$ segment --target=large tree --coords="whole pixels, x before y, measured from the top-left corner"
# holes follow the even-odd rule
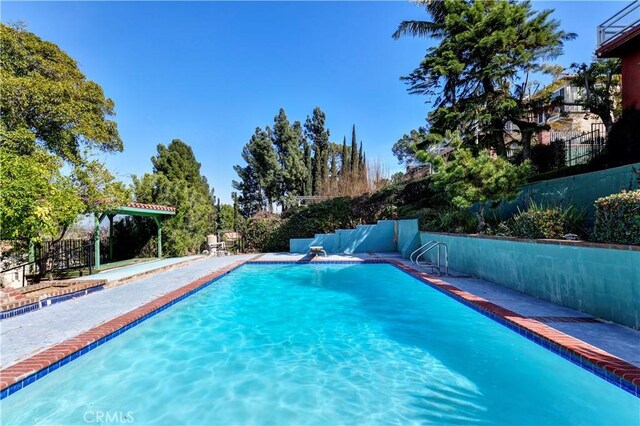
[[[80,197],[73,187],[71,180],[60,172],[61,160],[40,148],[35,148],[29,156],[16,154],[0,148],[0,239],[11,240],[39,241],[46,236],[58,236],[75,221],[77,215],[83,212],[84,206]]]
[[[2,235],[7,238],[37,240],[47,237],[61,238],[76,214],[108,210],[129,200],[129,192],[104,166],[93,158],[94,151],[105,152],[121,151],[123,146],[114,121],[114,102],[104,96],[102,88],[96,83],[87,79],[78,67],[78,63],[54,44],[43,40],[19,25],[11,26],[0,24],[0,78],[0,153],[3,163]],[[11,192],[19,189],[19,196]]]
[[[352,127],[351,149],[350,166],[350,171],[354,176],[357,175],[357,171],[359,166],[359,159],[357,154],[358,150],[355,123]]]
[[[200,164],[196,159],[190,146],[179,140],[175,139],[167,146],[160,144],[157,149],[157,155],[152,157],[154,172],[145,174],[140,178],[134,176],[133,180],[135,201],[142,203],[159,204],[175,206],[177,211],[175,216],[166,219],[163,228],[163,254],[178,256],[198,253],[207,235],[215,230],[216,222],[216,213],[213,194],[210,190],[205,178],[200,173]],[[145,218],[136,218],[136,221],[145,221]],[[147,238],[153,238],[151,233]]]
[[[325,126],[326,117],[324,112],[319,107],[315,107],[311,117],[308,116],[304,125],[306,137],[312,142],[312,148],[314,151],[314,170],[313,195],[318,195],[322,193],[328,180],[329,140],[330,132]]]
[[[179,139],[174,139],[166,146],[162,144],[157,145],[157,154],[151,158],[154,173],[165,175],[170,181],[184,180],[194,187],[202,190],[203,193],[209,193],[209,186],[206,178],[201,173],[201,164],[197,161],[194,153],[192,147]]]
[[[246,166],[234,165],[234,171],[238,174],[239,180],[233,180],[232,183],[233,188],[240,192],[237,200],[240,213],[245,217],[250,217],[263,209],[265,204],[263,194],[259,184],[259,178],[251,165],[247,164]],[[243,156],[247,151],[243,151]]]
[[[295,122],[293,126],[291,126],[284,110],[282,107],[274,119],[274,127],[271,135],[273,144],[276,150],[277,157],[280,168],[278,175],[280,181],[278,199],[284,208],[286,206],[285,200],[293,196],[301,195],[307,170],[304,161],[303,154],[300,149],[301,126],[299,122]]]
[[[8,135],[7,140],[20,143],[12,148],[23,153],[30,153],[37,144],[43,146],[49,151],[74,164],[78,164],[83,158],[83,148],[95,148],[105,151],[122,151],[123,147],[116,124],[110,117],[114,116],[114,101],[105,97],[101,87],[96,83],[87,79],[80,70],[76,61],[70,57],[55,44],[42,39],[20,27],[10,27],[0,23],[0,59],[1,63],[0,108],[4,130]],[[5,147],[5,138],[0,144]]]
[[[563,52],[563,41],[575,37],[559,29],[559,22],[550,18],[552,10],[533,11],[529,1],[520,2],[501,0],[448,0],[440,1],[418,0],[431,16],[431,21],[403,21],[393,36],[398,38],[404,35],[425,36],[438,40],[438,45],[429,48],[419,67],[403,79],[409,86],[409,93],[425,95],[433,100],[435,108],[428,116],[432,131],[441,134],[446,130],[459,130],[468,141],[475,139],[485,147],[494,149],[500,154],[505,154],[504,125],[508,121],[519,117],[527,111],[518,110],[515,90],[526,72],[538,72],[547,60],[555,58]]]
[[[597,115],[602,121],[608,134],[612,127],[615,119],[619,117],[622,111],[621,100],[621,61],[618,59],[607,59],[603,60],[596,60],[588,64],[572,64],[572,69],[576,72],[576,76],[572,80],[572,84],[582,89],[582,95],[577,103],[585,107],[590,112]]]

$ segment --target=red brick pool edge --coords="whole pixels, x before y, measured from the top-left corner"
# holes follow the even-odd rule
[[[387,263],[393,265],[421,281],[470,304],[487,313],[491,314],[516,327],[555,345],[567,353],[559,354],[571,359],[571,355],[585,361],[587,365],[573,361],[598,374],[588,367],[589,363],[601,368],[616,377],[618,382],[613,381],[617,385],[640,396],[640,368],[603,350],[561,332],[533,318],[523,316],[458,288],[438,278],[414,268],[396,259],[366,259],[355,263]],[[180,298],[246,263],[269,264],[297,262],[268,261],[260,260],[261,254],[250,259],[233,263],[154,300],[41,352],[0,371],[0,391],[5,397],[9,388],[13,389],[12,393],[36,380],[41,372],[46,371],[57,363],[66,363],[78,357],[91,346],[95,347],[100,340],[108,337],[150,314],[155,312]],[[354,263],[341,261],[323,261],[314,259],[313,264],[326,264]],[[621,386],[621,381],[627,382]]]

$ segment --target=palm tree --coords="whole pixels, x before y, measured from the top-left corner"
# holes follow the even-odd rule
[[[433,22],[425,21],[402,21],[398,28],[394,33],[392,37],[398,39],[403,36],[424,37],[438,37],[442,36],[443,22],[447,13],[445,2],[441,0],[417,0],[416,3],[425,7],[427,11],[433,19]]]

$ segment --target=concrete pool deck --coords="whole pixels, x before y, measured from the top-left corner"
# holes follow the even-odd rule
[[[249,260],[268,262],[290,262],[305,261],[305,255],[285,254],[245,255],[210,258],[123,285],[98,292],[0,322],[0,335],[2,346],[0,352],[0,366],[4,369],[95,328],[118,317],[129,313],[151,302],[165,298],[167,294],[189,285],[213,272],[223,270],[238,262]],[[640,332],[618,325],[604,322],[585,314],[549,303],[479,279],[463,277],[441,277],[442,281],[517,313],[525,318],[532,319],[599,348],[640,368],[640,355],[637,350],[640,345]],[[410,265],[395,254],[360,254],[356,255],[337,255],[314,258],[313,263],[325,261],[333,262],[379,260],[388,260],[403,265]]]

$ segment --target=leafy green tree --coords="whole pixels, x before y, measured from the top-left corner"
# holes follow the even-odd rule
[[[205,178],[199,174],[200,166],[193,154],[192,148],[180,140],[174,140],[167,147],[158,144],[158,154],[151,159],[154,166],[154,173],[148,173],[139,178],[134,176],[133,181],[135,201],[142,203],[157,204],[176,206],[176,215],[164,220],[163,229],[163,253],[172,256],[179,256],[198,253],[207,235],[215,230],[217,217],[212,192],[209,188]],[[135,218],[141,222],[146,218]]]
[[[308,116],[304,126],[306,136],[312,143],[312,147],[314,151],[314,171],[313,194],[318,195],[322,193],[328,180],[328,172],[329,138],[330,134],[329,130],[325,128],[325,124],[326,118],[325,114],[319,107],[315,107],[311,117]]]
[[[272,134],[272,142],[275,147],[280,168],[278,175],[280,179],[279,186],[279,192],[277,197],[284,208],[285,206],[284,200],[291,196],[300,195],[303,190],[303,186],[306,175],[306,167],[304,163],[303,153],[300,150],[300,124],[298,121],[291,126],[284,110],[282,107],[274,119],[274,128]]]
[[[478,210],[476,214],[478,221],[478,232],[483,232],[486,226],[484,218],[484,207],[487,202],[496,202],[512,199],[518,194],[530,170],[529,163],[514,165],[502,158],[493,158],[488,151],[481,151],[476,157],[468,148],[460,148],[453,152],[446,162],[441,156],[439,161],[433,161],[440,164],[433,176],[433,184],[435,189],[443,192],[453,205],[459,208],[470,208],[474,203],[478,203]]]
[[[602,121],[608,135],[613,125],[614,119],[620,116],[621,112],[621,61],[618,59],[605,59],[603,60],[595,60],[589,64],[584,63],[580,64],[574,63],[571,67],[576,73],[576,77],[572,79],[572,84],[583,89],[583,94],[577,103],[585,107],[592,113],[597,115]]]
[[[234,206],[227,204],[221,204],[219,211],[219,230],[223,230],[226,231],[234,229]]]
[[[71,179],[74,189],[82,201],[84,206],[84,213],[96,213],[105,212],[127,204],[131,198],[131,189],[126,186],[121,182],[116,180],[109,170],[99,161],[94,160],[83,162],[83,164],[75,167],[72,174]]]
[[[498,154],[505,155],[504,124],[511,119],[520,117],[526,112],[514,108],[516,101],[514,94],[515,84],[528,71],[536,72],[541,70],[544,62],[560,55],[563,50],[563,42],[576,36],[559,30],[559,22],[550,18],[552,10],[533,11],[529,1],[520,2],[501,0],[448,0],[440,1],[418,0],[419,4],[423,6],[431,16],[431,21],[403,21],[393,36],[398,38],[404,35],[423,36],[437,39],[439,43],[434,47],[429,48],[419,67],[403,79],[409,86],[409,93],[424,95],[433,99],[435,108],[428,116],[432,132],[443,134],[446,129],[464,131],[463,137],[469,141],[477,140],[483,147],[495,149]]]
[[[29,156],[16,154],[0,148],[0,221],[0,238],[10,240],[40,241],[45,237],[57,237],[74,222],[78,214],[82,213],[85,207],[82,200],[73,186],[70,178],[63,176],[60,172],[61,160],[43,149],[35,147]]]
[[[258,127],[245,147],[246,151],[243,151],[243,158],[252,168],[255,172],[258,179],[259,185],[264,195],[266,202],[266,206],[269,211],[273,211],[273,203],[278,200],[280,175],[280,168],[278,163],[277,156],[271,141],[271,130],[267,127],[265,131]]]
[[[116,124],[110,117],[114,116],[114,102],[104,96],[102,88],[94,82],[87,79],[79,69],[77,63],[56,45],[40,38],[22,28],[13,28],[0,23],[0,59],[1,63],[0,108],[3,131],[9,137],[0,141],[3,147],[9,142],[13,151],[27,155],[32,153],[38,144],[45,147],[48,151],[73,164],[79,164],[83,157],[83,148],[111,151],[122,151],[123,147]]]
[[[101,87],[85,77],[74,60],[53,43],[45,41],[21,27],[0,24],[0,60],[2,64],[0,92],[0,153],[6,166],[20,170],[4,170],[2,185],[7,194],[14,189],[22,188],[20,198],[4,199],[3,234],[10,238],[40,240],[45,237],[62,238],[68,226],[73,222],[74,214],[106,211],[129,201],[129,191],[99,162],[90,158],[94,151],[108,152],[121,151],[123,147],[114,120],[114,102],[105,97]]]
[[[264,208],[265,203],[263,194],[259,184],[259,179],[252,166],[248,164],[247,166],[234,165],[234,169],[238,175],[239,180],[233,180],[232,183],[233,188],[241,192],[237,199],[238,201],[239,210],[243,217],[247,218],[251,217]],[[249,152],[243,150],[243,158]]]
[[[398,160],[398,164],[414,165],[420,162],[416,155],[418,149],[423,147],[428,144],[428,131],[422,127],[417,130],[411,130],[409,134],[405,134],[393,145],[392,150],[393,154]]]
[[[167,146],[160,144],[157,147],[157,155],[152,157],[151,161],[153,165],[153,173],[162,174],[172,181],[183,180],[187,182],[194,187],[200,189],[205,193],[209,193],[209,186],[206,177],[201,175],[201,164],[197,161],[192,149],[192,147],[179,139],[175,139]]]

